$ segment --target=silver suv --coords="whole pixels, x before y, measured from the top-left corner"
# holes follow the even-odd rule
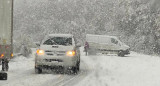
[[[56,68],[70,69],[74,72],[72,73],[77,73],[79,71],[80,63],[80,52],[79,47],[81,46],[79,42],[78,44],[77,42],[73,35],[69,34],[49,34],[43,39],[39,47],[39,49],[37,49],[35,61],[35,72],[38,73],[42,73],[42,69],[45,68],[51,68],[56,69]]]

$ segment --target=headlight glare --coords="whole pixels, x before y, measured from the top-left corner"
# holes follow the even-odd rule
[[[66,55],[69,56],[75,56],[75,51],[67,51]]]
[[[42,50],[38,49],[36,53],[38,54],[36,55],[44,55],[44,50]]]

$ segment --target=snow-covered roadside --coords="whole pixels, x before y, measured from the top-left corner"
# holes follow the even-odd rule
[[[45,86],[43,85],[48,86],[60,86],[64,85],[73,86],[78,83],[76,82],[79,81],[83,80],[84,77],[88,75],[87,74],[88,72],[86,67],[84,63],[82,62],[81,66],[81,70],[78,75],[74,75],[60,74],[56,74],[53,72],[49,70],[41,74],[35,74],[34,71],[34,62],[35,64],[34,60],[35,56],[34,58],[36,49],[32,49],[33,53],[32,53],[31,57],[27,58],[22,56],[17,57],[11,60],[9,64],[10,66],[10,68],[8,72],[8,80],[4,81],[0,81],[0,86]]]
[[[119,57],[115,55],[108,55],[90,56],[81,56],[81,57],[87,64],[92,72],[91,72],[89,76],[84,79],[83,81],[76,85],[77,86],[160,86],[160,58],[158,57],[146,55],[140,54],[133,52],[129,55],[125,57]]]
[[[47,85],[48,84],[50,83],[46,83],[45,82],[47,82],[49,80],[59,79],[61,76],[62,75],[45,74],[41,74],[39,75],[34,73],[34,56],[34,52],[33,55],[30,56],[33,56],[33,57],[28,58],[21,56],[15,58],[10,61],[9,66],[10,67],[8,73],[7,71],[8,75],[8,80],[6,81],[0,81],[0,86],[39,86],[43,85],[45,83]]]

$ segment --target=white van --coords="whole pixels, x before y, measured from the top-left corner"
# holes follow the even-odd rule
[[[123,43],[116,37],[115,36],[99,35],[87,34],[86,37],[86,41],[88,42],[89,46],[88,54],[92,54],[101,53],[106,54],[110,53],[113,54],[117,54],[119,56],[123,56],[129,54],[130,54],[130,47]]]

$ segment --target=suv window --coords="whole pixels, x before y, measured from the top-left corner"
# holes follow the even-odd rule
[[[44,45],[62,45],[67,46],[72,45],[72,38],[64,37],[55,37],[51,38],[47,40],[42,44]]]

